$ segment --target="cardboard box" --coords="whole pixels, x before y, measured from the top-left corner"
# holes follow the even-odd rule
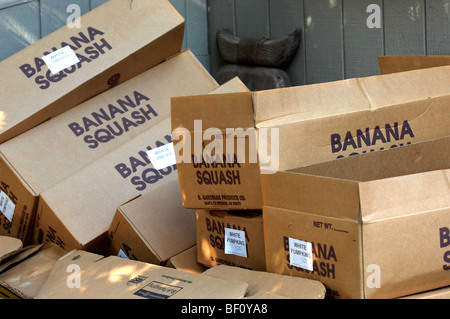
[[[448,104],[450,100],[450,90],[447,84],[450,80],[450,66],[438,68],[427,69],[362,78],[354,78],[340,81],[256,92],[253,95],[256,126],[258,130],[278,130],[278,141],[279,163],[278,170],[282,171],[350,156],[417,143],[450,135],[450,120]],[[268,149],[272,149],[270,138]]]
[[[262,271],[266,270],[263,227],[263,217],[261,211],[252,211],[196,210],[197,224],[197,258],[198,262],[209,267],[216,266],[220,264],[224,264],[254,270],[258,270]]]
[[[160,64],[50,120],[0,145],[0,188],[16,207],[12,216],[0,213],[0,233],[20,238],[26,245],[30,239],[26,237],[28,229],[32,229],[33,218],[39,194],[143,132],[170,117],[170,97],[175,96],[205,94],[218,87],[217,83],[190,51],[187,50],[173,56]]]
[[[82,249],[96,253],[101,252],[106,234],[118,207],[141,194],[149,192],[163,184],[178,179],[176,161],[170,148],[172,142],[171,131],[171,119],[167,118],[74,174],[40,194],[33,234],[33,243],[40,243],[48,240],[56,243],[68,251],[75,249]],[[162,155],[170,155],[171,162],[160,169],[155,168],[150,155],[162,150]],[[155,158],[159,164],[160,159]]]
[[[379,62],[380,70],[382,74],[387,74],[410,71],[414,70],[437,67],[446,66],[450,65],[450,56],[381,56],[378,58]]]
[[[33,237],[33,244],[52,241],[67,251],[75,249],[81,249],[93,252],[101,252],[106,233],[119,206],[140,194],[148,192],[172,180],[177,180],[176,165],[170,166],[162,170],[155,169],[146,152],[148,150],[158,148],[171,143],[170,128],[170,119],[166,119],[144,132],[57,184],[40,194]]]
[[[230,281],[186,272],[170,268],[112,256],[105,257],[82,251],[72,251],[58,261],[50,273],[35,299],[237,299],[245,295],[248,285],[243,282]],[[70,265],[72,273],[67,271]]]
[[[249,284],[245,298],[255,298],[263,292],[273,294],[278,297],[296,299],[324,299],[325,295],[325,287],[320,281],[265,272],[245,269],[225,265],[221,265],[207,269],[203,274],[216,278],[220,278],[225,280],[242,281]]]
[[[18,239],[5,236],[0,236],[0,245],[4,254],[0,254],[0,297],[11,299],[30,299],[34,298],[46,279],[55,262],[66,253],[62,249],[51,243],[47,243],[40,245],[23,246],[22,242]]]
[[[260,189],[260,169],[256,147],[256,131],[254,127],[254,115],[252,103],[252,95],[244,85],[232,87],[222,94],[207,95],[193,97],[178,97],[172,99],[172,126],[174,142],[176,148],[177,166],[184,207],[192,209],[260,209],[262,204]]]
[[[167,267],[174,268],[180,270],[199,274],[204,272],[208,268],[197,261],[197,246],[195,245],[169,259],[165,266]]]
[[[72,28],[65,26],[6,59],[0,63],[2,78],[0,85],[2,89],[0,97],[2,104],[1,113],[0,144],[110,88],[118,83],[125,81],[154,66],[181,50],[184,32],[184,19],[167,0],[146,1],[142,0],[111,0],[82,16],[80,22],[81,28]],[[53,51],[58,50],[64,47],[70,52],[61,52],[65,58],[58,60],[64,70],[52,72],[42,58]],[[79,60],[78,64],[66,57],[74,54]],[[53,60],[57,61],[57,51]]]
[[[448,104],[450,100],[450,91],[447,84],[450,80],[450,66],[362,78],[356,78],[333,82],[245,93],[231,93],[220,96],[181,97],[172,100],[172,128],[185,128],[190,134],[192,148],[178,156],[178,172],[182,193],[186,194],[184,201],[185,207],[199,209],[259,209],[261,204],[258,175],[272,173],[342,158],[421,142],[450,135],[450,120]],[[206,130],[217,127],[223,132],[225,128],[256,128],[258,143],[251,144],[244,154],[258,153],[256,165],[247,160],[238,167],[226,167],[218,161],[206,166],[207,161],[197,164],[184,154],[190,153],[198,158],[205,153],[205,147],[220,148],[220,139],[214,140]],[[221,199],[222,195],[238,199],[229,203]],[[202,126],[195,127],[195,120],[202,120]],[[183,144],[184,137],[175,145]],[[233,178],[238,171],[240,179]],[[240,201],[241,196],[247,201]]]
[[[195,245],[196,239],[195,211],[185,209],[182,205],[178,180],[175,179],[136,198],[118,208],[108,231],[103,253],[106,256],[113,255],[154,264],[163,265],[172,257]]]
[[[435,140],[394,149],[357,156],[264,176],[262,182],[264,204],[263,213],[267,271],[277,273],[320,280],[327,288],[327,295],[337,298],[395,298],[449,285],[449,241],[450,201],[449,175],[450,137]]]

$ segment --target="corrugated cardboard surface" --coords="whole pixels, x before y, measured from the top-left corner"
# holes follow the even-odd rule
[[[450,299],[450,287],[446,287],[438,289],[424,292],[423,292],[416,294],[403,297],[399,298],[402,299]]]
[[[178,180],[171,181],[119,207],[109,229],[104,247],[104,255],[116,255],[122,250],[128,258],[150,263],[163,265],[171,258],[196,244],[195,211],[186,209],[182,205]]]
[[[261,211],[242,211],[196,210],[197,222],[197,261],[209,267],[224,264],[255,270],[262,271],[266,270],[266,265],[264,249],[263,218]],[[247,253],[247,257],[240,256],[233,254],[226,254],[224,249],[226,240],[224,228],[237,229],[245,232],[245,238]]]
[[[80,17],[82,29],[65,26],[3,61],[0,65],[2,76],[1,82],[2,92],[2,126],[0,130],[0,143],[5,141],[49,119],[108,89],[115,84],[127,80],[161,62],[166,58],[181,50],[184,32],[184,20],[168,1],[120,0],[111,0]],[[41,59],[45,54],[69,44],[82,61],[55,75],[48,71]]]
[[[33,239],[34,243],[49,240],[57,243],[67,251],[81,248],[91,251],[98,252],[103,243],[104,237],[112,221],[116,210],[119,206],[140,194],[151,191],[160,185],[177,179],[176,164],[159,171],[154,169],[145,152],[149,148],[156,148],[171,142],[170,119],[167,119],[141,134],[59,183],[40,194]]]
[[[193,97],[182,97],[172,99],[172,130],[181,128],[189,131],[191,147],[185,149],[177,155],[177,166],[184,207],[196,209],[260,209],[262,202],[260,194],[260,170],[257,152],[256,135],[254,128],[254,117],[251,92],[241,92],[237,93],[208,95]],[[210,165],[206,155],[208,147],[212,147],[217,141],[221,139],[222,143],[215,152],[220,152],[221,163],[215,158]],[[239,137],[235,134],[227,134],[227,129],[241,129],[244,134],[244,138]],[[220,136],[219,138],[207,136],[206,131],[215,128]],[[195,120],[201,120],[201,128],[195,127]],[[230,141],[234,146],[232,151],[226,146]],[[176,145],[182,144],[184,136]],[[195,158],[202,163],[194,163]]]
[[[197,247],[195,244],[194,246],[176,255],[169,259],[165,266],[189,272],[197,273],[199,274],[204,272],[208,268],[197,261]]]
[[[216,82],[195,57],[191,51],[187,50],[174,56],[160,64],[137,76],[18,136],[0,145],[0,165],[6,166],[1,177],[2,185],[8,185],[6,192],[12,198],[16,197],[17,205],[10,234],[25,240],[24,233],[18,233],[19,228],[26,231],[25,225],[32,223],[32,218],[39,194],[143,132],[170,117],[170,97],[175,96],[205,94],[218,87]],[[18,214],[26,211],[27,217],[23,218]],[[5,227],[0,232],[5,235]]]
[[[52,270],[47,280],[37,295],[36,299],[74,299],[177,299],[234,299],[243,297],[248,287],[248,283],[220,279],[207,276],[180,271],[175,269],[112,256],[106,258],[83,251],[73,251],[62,257]],[[82,272],[77,283],[76,273],[67,273],[68,265],[77,265]],[[68,287],[67,282],[70,278],[74,285],[80,283],[78,287]]]
[[[210,268],[204,272],[205,275],[228,280],[233,280],[246,282],[250,285],[247,291],[246,297],[254,297],[263,292],[274,294],[281,297],[297,299],[323,299],[325,296],[325,286],[319,281],[291,276],[287,276],[260,271],[253,271],[236,267],[232,267],[224,265],[220,265],[215,267]]]
[[[379,62],[380,70],[382,74],[388,74],[400,72],[404,72],[414,70],[437,67],[450,65],[450,56],[381,56],[378,58]]]
[[[443,243],[450,216],[449,158],[450,152],[449,137],[400,148],[358,156],[291,171],[262,177],[264,205],[263,209],[267,267],[267,271],[317,279],[326,284],[328,295],[340,298],[395,298],[449,285],[449,277],[446,271],[448,264],[445,258],[447,249]],[[314,243],[314,268],[312,272],[290,265],[289,246],[286,242],[288,237]]]

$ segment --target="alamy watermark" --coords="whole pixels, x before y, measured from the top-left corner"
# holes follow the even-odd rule
[[[371,14],[367,17],[366,23],[368,28],[373,29],[375,28],[380,29],[382,26],[382,11],[380,6],[376,4],[371,4],[367,7],[366,12]]]
[[[194,120],[194,127],[193,134],[186,128],[177,128],[172,131],[172,137],[174,141],[179,141],[174,146],[177,164],[182,163],[187,163],[198,164],[203,163],[210,164],[214,163],[219,164],[233,163],[240,164],[248,163],[253,164],[259,163],[262,173],[267,174],[277,172],[279,165],[279,128],[261,128],[257,130],[254,128],[226,128],[224,131],[217,128],[208,128],[203,131],[202,120]]]
[[[69,28],[81,28],[81,9],[79,5],[75,4],[69,4],[67,7],[66,12],[71,14],[67,17],[66,24]]]

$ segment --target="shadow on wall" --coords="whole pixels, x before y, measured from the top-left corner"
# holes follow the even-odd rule
[[[292,85],[288,75],[285,71],[292,61],[295,56],[300,45],[301,35],[301,29],[295,29],[290,33],[280,38],[275,39],[264,37],[257,38],[251,37],[238,37],[233,35],[229,29],[222,29],[217,32],[216,41],[219,53],[225,63],[219,70],[216,79],[220,85],[230,80],[237,75],[245,85],[252,91],[256,91],[277,88],[288,87]]]

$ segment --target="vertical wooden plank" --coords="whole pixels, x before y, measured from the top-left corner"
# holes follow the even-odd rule
[[[422,55],[426,54],[425,39],[425,13],[424,0],[397,0],[395,1],[384,1],[384,19],[385,41],[385,55]]]
[[[236,29],[237,36],[244,37],[270,37],[269,31],[268,6],[268,0],[236,0],[235,3]]]
[[[41,36],[44,37],[49,34],[55,31],[63,26],[67,23],[67,19],[73,12],[67,12],[68,5],[74,4],[79,6],[81,15],[84,14],[90,10],[90,4],[89,0],[40,0],[41,8]]]
[[[384,55],[383,40],[383,30],[381,24],[381,28],[369,28],[367,24],[367,20],[371,13],[367,13],[367,9],[369,5],[375,4],[380,7],[380,21],[381,19],[382,0],[344,0],[344,32],[345,78],[362,77],[376,75],[380,74],[378,57]]]
[[[343,70],[343,33],[342,0],[305,0],[305,43],[306,65],[306,79],[308,84],[320,83],[325,82],[340,80],[344,79]]]
[[[296,55],[286,71],[289,75],[292,86],[302,85],[306,84],[305,56],[304,27],[304,21],[303,0],[270,0],[269,9],[270,34],[272,38],[276,38],[284,36],[297,28],[301,29],[302,35],[300,44]]]
[[[171,0],[169,1],[172,5],[185,19],[185,25],[184,36],[183,41],[182,50],[186,49],[188,47],[187,38],[187,30],[188,24],[186,20],[186,0]]]
[[[187,42],[187,46],[199,59],[208,71],[210,69],[208,43],[208,32],[207,9],[207,0],[191,0],[186,2],[186,17],[187,37],[186,35]]]
[[[39,1],[33,1],[0,10],[0,60],[3,60],[19,51],[40,39],[40,29],[39,6]]]
[[[224,63],[218,51],[216,43],[216,39],[217,31],[221,29],[228,29],[234,34],[236,34],[235,24],[234,9],[234,0],[208,0],[208,29],[209,47],[211,58],[210,71],[213,76],[216,76],[220,68]]]
[[[99,6],[109,0],[90,0],[90,9],[92,10]]]
[[[13,6],[21,4],[32,1],[33,0],[0,0],[0,9],[2,9]]]
[[[427,53],[430,55],[450,55],[450,0],[426,0],[426,35]]]

